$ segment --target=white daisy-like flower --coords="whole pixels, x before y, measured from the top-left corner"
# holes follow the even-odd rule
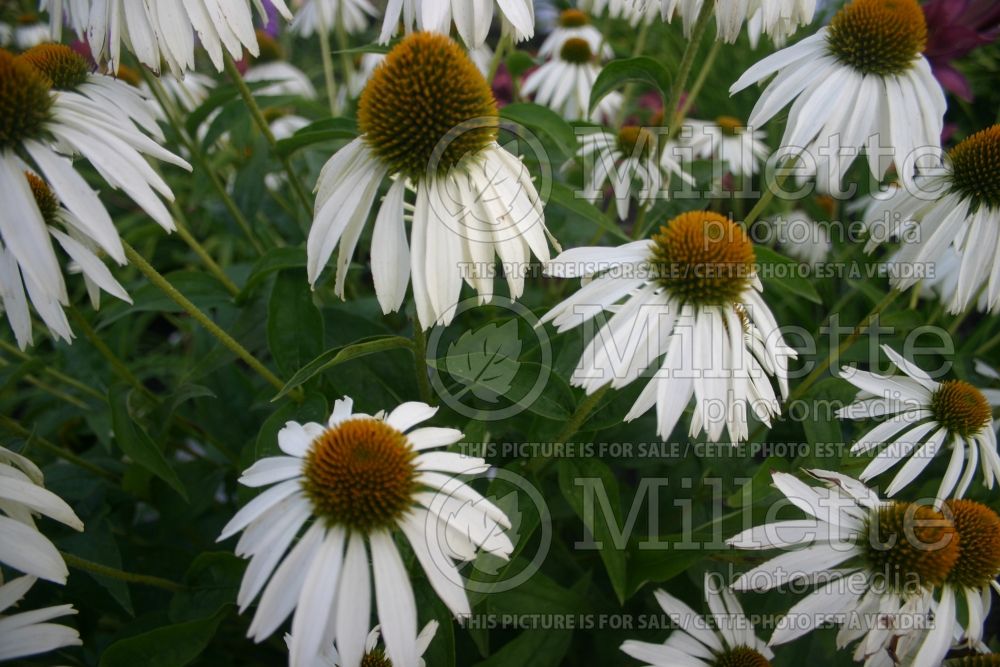
[[[13,45],[18,50],[23,51],[44,43],[53,41],[54,37],[50,25],[40,20],[38,16],[34,14],[20,16],[13,29]]]
[[[711,574],[706,574],[704,581],[705,598],[711,613],[708,617],[698,614],[687,604],[661,589],[654,594],[659,605],[670,618],[675,629],[665,642],[659,644],[627,639],[620,647],[623,652],[651,667],[707,667],[711,666],[770,667],[774,654],[764,641],[756,636],[754,625],[746,616],[739,602],[731,590],[720,587]]]
[[[540,322],[553,322],[559,333],[580,325],[604,311],[614,313],[586,347],[570,381],[591,394],[610,382],[613,389],[628,385],[659,360],[664,359],[624,419],[629,422],[656,406],[658,435],[668,438],[693,396],[694,406],[689,432],[693,438],[704,430],[711,441],[719,441],[724,429],[733,444],[747,438],[750,411],[767,426],[780,411],[780,403],[771,384],[772,377],[777,381],[782,398],[788,395],[787,364],[797,353],[785,343],[773,315],[760,293],[763,287],[755,273],[755,249],[742,227],[714,212],[694,211],[678,215],[649,240],[637,241],[615,248],[577,248],[562,253],[547,266],[548,275],[584,278],[583,288],[547,313]]]
[[[560,13],[557,25],[541,44],[537,54],[542,58],[548,59],[558,56],[567,40],[572,39],[582,39],[587,42],[592,53],[599,54],[602,59],[607,60],[614,58],[614,51],[600,30],[590,24],[590,17],[583,11],[576,9],[567,9]]]
[[[317,91],[308,76],[300,69],[291,63],[279,60],[270,62],[254,63],[243,75],[244,80],[248,82],[269,82],[254,91],[255,96],[296,96],[305,99],[316,99]]]
[[[942,292],[946,298],[949,311],[956,314],[979,302],[992,313],[1000,310],[1000,159],[1000,125],[995,125],[970,136],[952,149],[941,173],[933,176],[917,176],[913,188],[901,188],[892,196],[877,200],[867,211],[866,220],[871,236],[864,249],[869,253],[888,238],[901,237],[902,246],[895,260],[905,266],[947,268],[947,257],[953,248],[960,260],[955,283]],[[901,272],[890,277],[893,286],[906,290],[921,280],[922,271]]]
[[[338,244],[336,291],[342,296],[347,269],[380,184],[388,177],[393,180],[376,216],[372,240],[372,271],[377,297],[384,313],[400,309],[412,273],[413,296],[419,320],[424,327],[451,322],[464,280],[477,291],[484,303],[493,295],[492,270],[495,255],[510,266],[524,266],[534,254],[544,265],[550,257],[541,201],[524,164],[497,144],[498,126],[496,104],[488,84],[459,45],[443,35],[416,32],[403,39],[376,70],[359,100],[358,123],[363,135],[337,152],[324,166],[317,185],[316,212],[307,243],[308,277],[313,286]],[[506,276],[512,299],[523,293],[525,271],[512,271]],[[404,213],[410,209],[411,237],[407,244]],[[416,192],[412,207],[404,200],[408,189]]]
[[[237,598],[241,612],[261,593],[248,635],[259,642],[274,632],[292,612],[290,658],[291,667],[309,666],[335,643],[343,667],[358,667],[364,654],[373,596],[389,659],[395,667],[417,667],[420,651],[417,641],[417,611],[409,577],[396,544],[397,536],[404,537],[436,593],[457,618],[472,613],[456,561],[470,561],[482,550],[506,560],[514,547],[503,531],[511,526],[506,514],[455,476],[484,473],[489,467],[482,459],[439,450],[462,439],[462,432],[451,428],[415,427],[433,417],[437,409],[418,402],[403,403],[387,415],[353,414],[351,399],[338,400],[327,424],[289,422],[278,434],[278,443],[284,455],[262,459],[245,471],[239,482],[252,488],[273,485],[244,506],[223,529],[220,540],[244,531],[235,552],[251,559]]]
[[[401,23],[406,33],[416,30],[435,32],[446,35],[450,34],[453,21],[464,44],[472,50],[485,44],[493,20],[495,9],[499,9],[503,33],[512,36],[517,43],[534,37],[534,6],[532,0],[388,0],[382,30],[378,42],[386,45],[396,33]]]
[[[255,56],[259,53],[254,29],[252,4],[266,23],[266,12],[261,0],[172,0],[156,2],[135,2],[131,0],[91,0],[86,29],[77,33],[88,42],[93,56],[98,62],[108,62],[113,72],[120,66],[122,46],[131,51],[140,62],[158,73],[163,62],[177,75],[195,68],[195,44],[201,44],[220,73],[224,66],[223,52],[227,52],[236,61],[242,58],[244,48]],[[283,0],[269,0],[285,19],[291,20],[293,16]]]
[[[780,248],[789,256],[806,264],[814,266],[825,263],[832,249],[832,244],[828,227],[816,222],[807,212],[796,210],[776,217],[770,221]]]
[[[368,0],[297,0],[296,4],[298,8],[290,27],[292,33],[307,39],[321,30],[333,31],[341,22],[346,33],[353,34],[363,32],[367,29],[371,19],[377,16],[378,12]]]
[[[799,27],[812,21],[816,8],[816,0],[709,0],[714,2],[713,11],[715,17],[718,38],[728,43],[736,42],[745,21],[749,31],[754,47],[761,32],[780,42],[785,39]],[[682,20],[685,35],[689,37],[703,6],[703,0],[630,0],[641,7],[650,4],[658,6],[663,19],[669,22],[676,14]]]
[[[0,662],[42,654],[61,648],[82,645],[78,632],[72,628],[50,622],[54,619],[76,614],[76,610],[68,604],[15,613],[11,613],[12,608],[24,597],[37,580],[33,576],[23,576],[4,584],[0,578],[0,643]]]
[[[83,531],[83,524],[70,507],[58,496],[44,488],[44,478],[40,469],[27,458],[0,446],[0,546],[0,563],[31,576],[62,584],[66,582],[68,570],[59,552],[49,539],[40,532],[35,523],[35,515],[41,515],[60,522],[76,530]]]
[[[602,16],[606,11],[609,17],[626,20],[633,26],[643,23],[649,24],[660,15],[659,0],[583,0],[580,4],[581,8],[595,16]]]
[[[881,417],[886,419],[861,437],[851,450],[856,455],[879,450],[860,476],[861,480],[869,480],[906,461],[886,489],[886,494],[891,497],[915,480],[941,451],[950,451],[949,462],[938,489],[936,498],[943,499],[954,491],[956,497],[964,496],[980,463],[985,484],[989,489],[1000,474],[1000,461],[990,405],[979,389],[962,380],[935,381],[928,374],[884,344],[882,350],[903,375],[886,376],[845,366],[840,375],[860,390],[856,402],[839,410],[838,417],[855,419]]]
[[[29,298],[55,335],[69,340],[72,335],[61,306],[68,303],[66,288],[51,237],[55,236],[68,255],[101,287],[120,296],[114,282],[91,256],[98,248],[120,264],[126,263],[123,247],[110,216],[91,187],[73,167],[70,157],[80,155],[87,159],[110,187],[123,191],[165,229],[173,230],[173,219],[160,197],[173,198],[169,186],[147,161],[148,156],[189,169],[188,163],[159,146],[164,139],[153,108],[136,88],[108,76],[91,74],[85,60],[64,45],[42,44],[17,57],[0,50],[0,90],[7,98],[9,114],[0,120],[0,189],[5,207],[0,215],[0,240],[3,261],[0,294],[21,348],[31,342],[30,320],[25,306]],[[47,186],[33,190],[25,172],[36,174]]]
[[[758,128],[791,103],[788,120],[781,144],[803,152],[802,175],[816,174],[818,188],[832,190],[862,148],[866,149],[870,171],[879,181],[892,163],[905,183],[912,183],[916,157],[926,150],[939,150],[946,103],[944,94],[922,53],[926,43],[927,29],[922,9],[916,0],[853,0],[836,14],[829,25],[794,45],[770,55],[748,69],[729,90],[735,93],[778,73],[759,97],[747,124]]]
[[[667,156],[661,161],[657,154],[656,138],[649,130],[636,126],[624,126],[617,134],[601,131],[585,134],[580,137],[581,146],[577,154],[583,160],[587,174],[585,189],[595,200],[601,198],[603,185],[610,180],[617,212],[622,221],[628,217],[632,195],[642,204],[655,200],[669,182],[670,176],[674,174],[693,185],[695,181],[682,167],[669,156],[669,151],[664,151]]]
[[[363,667],[391,667],[391,662],[385,654],[385,651],[378,646],[380,635],[380,626],[376,625],[368,635],[365,641],[365,656],[362,661]],[[432,620],[427,623],[417,636],[417,650],[420,657],[417,663],[417,667],[425,667],[425,661],[422,656],[434,638],[439,625],[437,621]],[[335,647],[330,647],[306,667],[345,667]],[[293,640],[287,633],[285,637],[286,644],[290,647]]]
[[[522,94],[534,96],[534,101],[555,111],[567,120],[590,120],[594,122],[610,123],[617,115],[623,103],[622,93],[611,92],[599,102],[592,113],[588,113],[591,92],[600,70],[588,41],[582,38],[570,38],[565,41],[557,56],[547,61],[528,75],[522,88]]]
[[[783,549],[788,550],[743,574],[732,584],[735,590],[765,591],[791,584],[812,583],[816,588],[780,618],[768,644],[772,646],[787,643],[829,622],[840,624],[836,642],[840,649],[858,640],[854,660],[862,661],[883,653],[896,638],[921,623],[930,631],[913,635],[899,659],[912,667],[939,667],[958,630],[956,591],[967,572],[995,577],[1000,551],[982,552],[994,540],[1000,540],[1000,520],[985,506],[978,506],[991,515],[987,539],[952,518],[970,513],[963,507],[938,509],[926,504],[882,501],[875,493],[853,478],[832,471],[812,470],[807,472],[825,485],[811,486],[784,472],[772,473],[773,485],[809,518],[782,520],[748,529],[729,539],[728,544],[741,549]],[[952,507],[969,501],[948,501]],[[963,543],[974,546],[968,551],[962,550]]]
[[[51,41],[61,41],[63,25],[69,26],[75,34],[81,35],[85,32],[90,11],[90,0],[39,0],[39,11],[46,12],[49,16]]]
[[[170,101],[183,111],[189,113],[201,106],[208,98],[216,84],[215,78],[196,72],[187,72],[182,78],[170,73],[164,73],[160,75],[159,82]],[[152,97],[152,93],[145,81],[141,81],[138,86],[146,97]],[[165,120],[164,112],[155,100],[150,100],[157,108],[157,118]],[[119,70],[119,79],[121,76],[122,66]]]
[[[722,116],[711,122],[689,119],[684,121],[677,138],[679,145],[690,147],[695,158],[717,160],[727,167],[730,172],[737,176],[750,176],[757,173],[770,154],[770,149],[766,143],[766,132],[747,127],[737,118],[730,116]]]

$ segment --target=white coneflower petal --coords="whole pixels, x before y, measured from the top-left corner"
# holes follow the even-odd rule
[[[648,241],[635,242],[615,249],[584,248],[567,251],[552,261],[546,273],[564,276],[583,276],[588,279],[579,292],[545,314],[540,322],[553,322],[561,331],[578,325],[602,311],[614,314],[586,347],[571,382],[591,393],[609,383],[614,389],[633,382],[647,367],[660,363],[625,419],[630,421],[656,406],[658,435],[667,439],[693,396],[695,406],[689,431],[693,437],[703,431],[711,441],[718,441],[725,430],[733,443],[747,438],[749,412],[765,423],[779,412],[779,401],[770,383],[773,376],[783,397],[787,395],[787,362],[797,354],[784,343],[770,310],[757,293],[762,288],[754,273],[754,247],[743,230],[728,219],[710,212],[696,211],[678,215]]]
[[[927,41],[927,29],[922,9],[916,0],[889,2],[881,0],[853,0],[836,14],[829,26],[796,44],[765,58],[747,70],[730,89],[733,94],[778,72],[762,93],[748,122],[758,127],[791,103],[782,145],[801,149],[812,157],[806,170],[813,170],[821,189],[830,190],[837,185],[859,149],[867,148],[869,168],[879,180],[893,163],[905,184],[912,184],[914,176],[912,156],[916,150],[939,148],[945,105],[944,92],[930,73],[930,68],[922,53]],[[879,149],[883,145],[892,149],[888,161]]]
[[[54,619],[78,613],[70,604],[17,613],[9,613],[11,608],[21,600],[35,583],[37,578],[30,576],[24,576],[12,580],[0,586],[0,661],[4,661],[33,656],[70,646],[79,646],[83,644],[76,629],[49,622]]]
[[[856,402],[840,410],[841,418],[887,417],[885,421],[873,428],[852,447],[852,453],[860,454],[881,448],[861,474],[862,480],[869,480],[898,465],[903,464],[887,488],[887,495],[893,496],[914,481],[943,449],[952,448],[947,467],[939,485],[937,499],[943,499],[954,493],[958,497],[964,494],[981,454],[983,459],[983,481],[989,486],[1000,471],[997,466],[996,439],[990,404],[982,392],[966,382],[958,380],[935,381],[922,370],[887,346],[883,350],[904,375],[884,376],[845,367],[840,375],[861,390]]]
[[[355,667],[375,648],[371,638],[364,642],[372,609],[377,613],[388,656],[394,665],[416,667],[429,639],[426,634],[417,635],[417,609],[409,578],[393,536],[404,535],[433,586],[452,611],[468,613],[469,603],[454,561],[457,555],[444,550],[455,542],[472,558],[480,550],[506,559],[514,546],[496,533],[511,524],[504,514],[453,475],[479,473],[487,469],[483,460],[428,450],[453,444],[463,436],[455,429],[419,426],[438,411],[420,402],[403,403],[388,414],[372,416],[354,413],[350,399],[337,401],[327,425],[289,423],[278,433],[279,446],[286,455],[262,459],[246,470],[239,482],[252,486],[272,485],[236,513],[221,533],[220,540],[243,531],[235,552],[251,559],[237,598],[242,612],[259,594],[260,598],[248,635],[259,641],[268,636],[294,612],[289,643],[292,667],[313,667],[330,657],[335,643],[340,666]],[[448,531],[445,545],[437,538]],[[294,538],[308,525],[293,547]]]
[[[495,258],[523,266],[533,255],[543,262],[550,260],[541,200],[524,165],[496,143],[498,122],[495,101],[481,73],[456,43],[441,35],[418,33],[406,37],[374,72],[359,102],[359,125],[363,134],[336,153],[323,167],[316,188],[316,211],[307,243],[309,281],[314,284],[335,250],[339,249],[334,290],[343,295],[347,269],[382,182],[388,177],[394,180],[376,215],[376,234],[385,244],[372,245],[373,265],[379,302],[385,312],[399,308],[408,278],[412,283],[415,305],[422,327],[451,321],[463,282],[469,282],[484,300],[493,294],[490,274]],[[507,276],[512,297],[517,298],[523,289],[523,271]],[[411,234],[407,247],[404,229],[404,211],[409,211]],[[406,203],[407,190],[416,192],[412,208]],[[411,113],[415,105],[434,111],[423,114]]]

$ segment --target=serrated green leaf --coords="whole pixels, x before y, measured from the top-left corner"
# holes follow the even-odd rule
[[[445,369],[464,384],[476,397],[494,403],[509,390],[518,370],[518,359],[523,343],[518,337],[518,322],[512,319],[499,326],[492,322],[478,329],[465,331],[459,339],[449,344],[444,364]]]
[[[165,482],[186,500],[187,493],[177,473],[172,469],[163,453],[139,424],[135,423],[129,412],[128,405],[128,397],[131,391],[129,387],[122,385],[115,385],[109,391],[109,401],[116,444],[134,463],[156,476]]]
[[[758,272],[764,284],[771,284],[779,288],[816,304],[822,304],[822,299],[808,279],[797,270],[799,263],[765,246],[757,245],[754,249],[758,266]]]
[[[647,56],[639,56],[631,58],[614,60],[606,64],[598,75],[591,90],[589,109],[591,113],[600,100],[610,92],[627,83],[643,83],[651,85],[664,95],[671,89],[671,77],[669,71],[659,62]]]
[[[191,663],[202,653],[214,636],[220,623],[228,612],[224,609],[207,618],[165,626],[117,641],[105,650],[99,662],[100,667],[135,667],[139,665],[146,667],[183,667]]]
[[[267,335],[268,347],[279,368],[284,375],[292,374],[318,355],[323,350],[324,324],[322,316],[314,302],[305,271],[300,269],[290,269],[279,272],[274,284],[268,306]]]
[[[347,345],[331,349],[319,355],[295,373],[292,377],[272,400],[277,400],[303,384],[318,374],[342,363],[380,352],[396,349],[412,349],[412,343],[409,339],[397,336],[377,336]]]
[[[619,487],[612,471],[603,463],[595,459],[561,459],[558,465],[559,486],[563,496],[583,523],[587,531],[600,546],[599,553],[619,602],[623,603],[626,595],[627,581],[626,554],[624,547],[615,544],[615,536],[621,534],[624,527],[620,502]],[[576,482],[582,479],[600,480],[600,486],[608,502],[606,508],[599,497],[592,498],[593,507],[586,507],[585,488]],[[611,518],[605,513],[608,508],[612,514]],[[616,524],[611,526],[609,519]]]

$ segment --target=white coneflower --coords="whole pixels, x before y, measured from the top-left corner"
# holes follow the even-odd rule
[[[739,549],[784,549],[788,551],[741,575],[732,585],[737,590],[765,591],[798,582],[813,582],[816,588],[781,617],[768,645],[785,644],[831,621],[840,625],[836,644],[842,648],[859,639],[853,657],[860,661],[883,653],[903,624],[934,610],[934,628],[907,646],[906,664],[915,667],[938,667],[954,638],[957,628],[955,587],[949,583],[961,556],[961,540],[950,512],[922,504],[884,501],[859,481],[838,473],[814,469],[808,473],[825,484],[815,488],[786,473],[772,472],[773,485],[809,518],[784,520],[751,528],[729,539],[728,543]],[[967,565],[981,575],[988,568],[995,574],[997,552],[992,553],[984,569],[970,559]]]
[[[406,33],[415,29],[435,32],[446,35],[451,34],[452,20],[466,47],[473,49],[483,46],[490,31],[496,6],[499,10],[504,34],[510,34],[518,43],[534,36],[534,6],[531,0],[428,0],[388,0],[383,26],[378,43],[386,44],[396,34],[401,22]]]
[[[585,40],[588,44],[592,53],[600,54],[601,58],[607,60],[614,58],[614,50],[607,42],[602,32],[590,24],[590,17],[584,12],[577,9],[567,9],[560,13],[557,25],[541,44],[538,51],[539,56],[546,59],[556,57],[561,51],[563,46],[567,40],[576,38]]]
[[[875,202],[867,212],[871,238],[864,248],[869,252],[890,237],[900,236],[904,242],[895,259],[901,264],[920,267],[944,263],[951,247],[959,254],[960,263],[955,284],[946,294],[949,311],[956,314],[975,304],[978,298],[992,313],[1000,309],[1000,173],[1000,125],[995,125],[970,136],[951,150],[941,175],[917,177],[914,189],[902,188],[893,196]],[[892,284],[899,289],[909,288],[920,280],[919,272],[909,272],[891,276]],[[901,234],[915,224],[912,234]]]
[[[603,15],[606,11],[609,17],[627,20],[631,25],[636,26],[641,22],[648,24],[660,15],[659,0],[584,0],[581,4],[581,8],[596,16]]]
[[[50,236],[55,236],[66,251],[96,283],[115,294],[117,284],[93,262],[90,251],[99,248],[120,264],[126,263],[122,244],[110,217],[94,191],[74,168],[70,156],[83,155],[112,188],[121,189],[165,229],[173,229],[172,217],[160,197],[172,199],[172,191],[147,161],[147,155],[191,170],[188,164],[156,143],[164,139],[152,107],[136,88],[108,76],[90,74],[88,64],[67,46],[44,43],[17,57],[0,50],[0,93],[7,105],[0,121],[0,190],[5,207],[0,214],[0,238],[3,260],[2,298],[21,347],[30,343],[30,319],[15,323],[13,311],[24,315],[25,292],[54,334],[68,339],[71,334],[61,307],[69,302],[60,267]],[[39,176],[35,182],[26,178],[26,171]],[[36,187],[33,194],[31,184],[44,182],[46,187]]]
[[[392,667],[392,663],[386,655],[384,650],[378,646],[380,635],[380,626],[375,626],[368,635],[365,641],[365,652],[361,667]],[[417,667],[426,667],[423,655],[435,636],[439,625],[437,621],[432,620],[427,623],[417,636],[417,652],[420,657],[417,662]],[[331,647],[305,667],[345,667],[335,647]],[[290,635],[285,635],[286,644],[290,647],[293,640]]]
[[[254,91],[255,95],[264,97],[271,96],[297,96],[306,99],[316,99],[317,92],[309,77],[300,69],[284,59],[283,51],[279,43],[263,31],[257,31],[257,40],[259,47],[259,56],[251,60],[250,64],[243,76],[244,80],[250,83],[257,82],[269,82]]]
[[[508,266],[524,266],[533,255],[545,264],[550,257],[541,201],[524,164],[497,144],[498,126],[496,103],[487,82],[459,45],[443,35],[416,32],[403,39],[376,70],[360,98],[357,122],[363,135],[342,148],[324,166],[317,184],[316,211],[307,244],[309,281],[313,286],[338,244],[336,290],[342,296],[347,269],[379,187],[387,177],[393,180],[376,216],[372,240],[372,270],[376,294],[384,312],[399,309],[412,276],[414,302],[422,326],[451,322],[464,280],[486,301],[493,295],[492,270],[495,255]],[[512,271],[506,276],[512,299],[522,295],[525,271]],[[404,219],[406,190],[415,190],[408,246]]]
[[[796,210],[776,217],[768,222],[773,228],[779,246],[787,255],[804,263],[814,266],[824,263],[829,256],[832,249],[832,245],[829,228],[817,222],[806,212],[800,210]]]
[[[266,12],[261,0],[185,0],[181,2],[135,2],[131,0],[92,0],[85,29],[79,36],[88,42],[93,56],[98,62],[108,61],[113,72],[120,66],[122,46],[133,53],[140,62],[158,73],[163,62],[178,76],[195,67],[195,46],[197,41],[204,48],[217,70],[222,71],[224,64],[223,53],[227,52],[235,60],[242,59],[244,47],[255,57],[258,53],[251,4],[255,6],[260,16],[266,21]],[[289,21],[293,16],[283,0],[268,0]]]
[[[766,134],[760,130],[754,130],[745,126],[739,119],[731,116],[721,116],[712,122],[689,119],[684,121],[677,138],[679,145],[690,147],[695,158],[717,160],[736,176],[750,176],[757,173],[770,154],[770,149],[765,142]]]
[[[736,42],[745,21],[747,24],[753,43],[762,31],[777,41],[783,40],[800,26],[811,22],[816,10],[816,0],[709,0],[715,3],[712,8],[716,21],[717,34],[720,40],[730,43]],[[640,7],[649,4],[658,5],[663,19],[670,22],[676,13],[683,22],[685,35],[689,37],[703,6],[703,0],[630,0]]]
[[[69,26],[73,32],[79,35],[83,35],[86,29],[90,11],[91,0],[39,0],[39,10],[49,13],[51,41],[61,41],[63,25]]]
[[[296,0],[297,11],[290,27],[291,32],[305,38],[310,37],[321,30],[332,32],[341,23],[345,32],[351,34],[363,32],[368,28],[370,20],[379,13],[368,0]]]
[[[567,120],[591,120],[595,122],[610,122],[617,114],[623,102],[622,93],[612,92],[605,96],[598,104],[592,113],[588,113],[592,88],[600,71],[600,66],[595,62],[594,55],[587,40],[580,38],[571,38],[565,41],[557,57],[547,61],[527,76],[521,92],[526,96],[534,96],[534,101],[555,111]]]
[[[670,175],[675,174],[693,185],[695,180],[668,156],[661,163],[657,154],[656,138],[649,130],[636,126],[624,126],[617,134],[601,131],[585,134],[580,137],[581,148],[577,152],[589,169],[584,190],[598,198],[606,181],[611,181],[616,209],[620,219],[625,220],[629,213],[631,197],[635,196],[640,203],[645,204],[656,199],[669,181]],[[634,187],[637,180],[640,188]]]
[[[0,446],[0,497],[3,501],[0,505],[0,563],[31,576],[62,584],[66,582],[68,571],[61,555],[52,542],[39,531],[35,524],[35,515],[41,515],[60,522],[76,530],[83,531],[83,524],[70,507],[58,496],[44,488],[44,478],[39,468],[26,458]]]
[[[861,479],[869,480],[906,461],[886,489],[887,495],[892,496],[916,479],[940,452],[950,450],[949,463],[938,488],[937,499],[945,498],[954,491],[956,497],[964,496],[981,462],[985,486],[992,488],[995,478],[1000,475],[1000,461],[990,405],[979,390],[963,380],[935,381],[925,372],[884,344],[881,348],[903,375],[885,376],[849,367],[842,369],[841,376],[860,389],[856,402],[839,410],[838,415],[843,418],[887,417],[862,437],[852,448],[852,454],[862,454],[874,450],[880,451],[860,475]]]
[[[335,643],[344,667],[358,667],[364,653],[374,586],[374,599],[389,658],[396,667],[415,667],[418,661],[417,612],[410,580],[394,538],[403,535],[435,591],[459,619],[470,614],[470,606],[455,561],[470,561],[480,549],[506,560],[514,546],[502,531],[511,525],[503,512],[455,476],[483,473],[489,466],[481,459],[438,450],[459,441],[464,435],[455,429],[417,426],[434,416],[438,409],[419,402],[404,403],[385,416],[353,413],[351,399],[338,400],[327,424],[289,422],[279,433],[278,444],[285,455],[262,459],[244,472],[240,483],[253,487],[273,485],[241,509],[221,532],[220,540],[244,531],[235,552],[251,559],[237,598],[241,612],[262,592],[248,635],[259,642],[275,631],[292,611],[290,665],[297,667],[308,665]],[[304,535],[291,546],[304,526]]]
[[[755,273],[755,248],[740,226],[714,212],[696,211],[678,215],[649,240],[629,243],[617,248],[576,248],[560,254],[546,269],[550,275],[585,278],[583,288],[544,315],[542,322],[552,321],[560,332],[573,328],[605,311],[613,314],[588,345],[570,381],[590,394],[610,382],[612,388],[620,388],[636,380],[647,368],[664,359],[625,418],[628,422],[656,406],[658,435],[667,440],[693,395],[695,404],[689,431],[693,438],[704,430],[711,441],[718,441],[725,429],[732,443],[747,438],[749,412],[768,425],[781,408],[770,379],[776,378],[782,398],[788,395],[787,364],[797,353],[785,344],[773,315],[760,294],[762,287]]]
[[[170,101],[183,111],[189,113],[201,106],[208,98],[216,84],[215,78],[196,72],[188,72],[182,77],[178,77],[171,73],[163,73],[159,78],[159,82]],[[148,98],[153,95],[145,81],[140,81],[139,87]],[[162,108],[156,103],[158,118],[165,120]],[[119,70],[119,79],[121,76],[122,66]]]
[[[803,165],[803,174],[814,169],[821,189],[831,189],[836,186],[860,149],[866,147],[870,171],[880,180],[891,162],[905,183],[912,183],[915,156],[925,147],[939,148],[946,102],[944,94],[922,53],[928,34],[923,12],[916,0],[854,0],[837,12],[830,24],[804,40],[763,59],[748,69],[730,89],[733,94],[777,73],[758,100],[747,124],[760,127],[791,102],[788,120],[781,145],[800,149],[811,159]],[[889,159],[880,151],[883,146],[890,148]]]
[[[36,581],[35,577],[23,576],[4,584],[0,577],[0,642],[0,662],[42,654],[64,647],[83,645],[76,629],[50,622],[54,619],[78,613],[68,604],[11,614],[11,608],[23,598]]]
[[[769,667],[774,656],[770,648],[756,636],[752,622],[748,619],[735,595],[728,589],[719,590],[711,574],[706,574],[704,580],[705,597],[711,616],[702,616],[682,601],[661,590],[655,592],[656,600],[675,628],[665,642],[658,644],[628,639],[620,646],[623,652],[651,667]]]
[[[13,29],[13,45],[17,50],[24,51],[40,44],[53,41],[54,37],[50,25],[42,22],[37,14],[29,13],[19,16]]]

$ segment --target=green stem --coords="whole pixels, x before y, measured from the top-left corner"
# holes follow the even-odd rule
[[[578,405],[569,419],[553,440],[553,444],[564,444],[577,434],[611,388],[610,382],[584,398]],[[528,464],[528,471],[538,474],[551,462],[551,457],[536,457]]]
[[[773,185],[768,183],[765,173],[764,183],[765,189],[760,198],[751,209],[743,221],[743,226],[748,229],[753,223],[757,221],[777,194],[790,175],[788,170],[797,158],[793,156],[787,159],[783,164],[784,170],[775,180]]]
[[[555,443],[562,444],[567,443],[582,427],[593,411],[611,388],[611,384],[608,383],[593,393],[585,397],[583,401],[579,403],[577,407],[564,427],[555,438]]]
[[[139,584],[162,589],[172,592],[180,592],[188,590],[188,587],[174,581],[151,575],[144,575],[130,572],[97,563],[60,550],[60,555],[69,567],[85,571],[130,583]]]
[[[979,356],[988,352],[1000,344],[1000,333],[997,333],[979,347],[975,352],[975,356]]]
[[[129,244],[123,241],[127,259],[139,269],[147,279],[162,291],[220,342],[225,347],[231,351],[242,360],[270,384],[280,390],[284,387],[284,382],[268,369],[238,342],[214,322],[200,309],[179,291]]]
[[[166,115],[168,122],[173,128],[183,144],[190,154],[197,167],[207,175],[210,183],[218,195],[231,216],[251,243],[257,253],[263,255],[265,250],[253,231],[249,222],[234,201],[216,172],[211,168],[205,155],[197,141],[188,136],[186,129],[180,121],[178,111],[164,91],[159,80],[143,67],[139,67],[141,74]]]
[[[31,445],[37,446],[70,463],[117,484],[120,480],[118,476],[79,456],[70,450],[55,444],[41,436],[34,434],[6,415],[0,415],[0,428],[4,428],[24,439]]]
[[[838,358],[865,333],[873,321],[890,305],[894,302],[901,293],[898,289],[893,288],[880,302],[876,304],[860,323],[856,325],[849,336],[842,341],[836,350],[835,354],[828,355],[791,393],[788,400],[790,402],[800,397],[814,384],[818,381],[829,368],[834,358]]]
[[[506,51],[512,44],[512,37],[506,34],[501,37],[490,63],[487,78],[487,82],[492,85],[500,64],[503,60]]]
[[[331,115],[336,115],[336,88],[332,55],[328,29],[324,19],[324,12],[320,6],[317,6],[318,31],[320,44],[321,57],[324,73],[324,83],[327,95],[329,107]]]
[[[709,73],[720,50],[722,40],[714,40],[711,47],[691,88],[670,128],[671,132],[676,132],[672,129],[675,127],[679,129],[698,96],[706,81]]]
[[[635,84],[629,82],[624,89],[621,107],[618,114],[617,123],[618,127],[622,125],[626,116],[631,103],[635,96],[636,88]],[[643,19],[632,53],[632,57],[637,57],[642,55],[646,45],[651,24]],[[600,63],[601,58],[601,54],[599,50],[595,56]]]
[[[220,266],[190,232],[187,228],[187,223],[182,211],[176,202],[171,202],[175,220],[175,224],[178,235],[192,249],[209,271],[233,297],[237,296],[240,291],[238,286],[228,277]]]
[[[343,85],[347,87],[347,92],[350,93],[350,84],[354,70],[352,60],[348,51],[350,44],[345,28],[343,12],[344,2],[338,3],[338,14],[337,21],[334,27],[334,33],[336,40],[341,62],[341,67],[343,71]],[[350,96],[345,94],[345,100]]]
[[[154,393],[142,383],[139,379],[107,344],[91,325],[80,311],[73,307],[70,311],[79,329],[101,355],[110,365],[114,373],[121,379],[152,400],[158,400]]]
[[[312,216],[313,206],[298,175],[292,167],[289,157],[278,152],[277,140],[254,97],[239,71],[230,54],[224,50],[225,67],[228,74],[233,81],[246,105],[256,126],[265,138],[274,155],[278,158],[285,170],[292,188],[303,207],[310,217]]]
[[[416,384],[421,401],[430,405],[434,403],[434,398],[430,385],[427,373],[427,350],[426,337],[421,323],[415,313],[413,320],[413,345],[412,349],[414,357]]]
[[[63,383],[89,396],[103,401],[106,400],[106,396],[92,387],[79,381],[74,378],[46,365],[42,368],[42,372]],[[9,353],[22,361],[29,362],[33,360],[33,358],[16,347],[0,339],[0,349]]]
[[[84,410],[90,407],[78,398],[50,385],[32,374],[23,374],[22,379],[29,384],[50,395],[59,400]],[[7,368],[12,363],[4,359],[0,358],[0,368]]]
[[[668,134],[668,140],[674,136],[679,129],[678,124],[680,100],[692,69],[695,58],[711,20],[714,6],[714,2],[703,2],[702,7],[694,25],[690,39],[682,56],[677,75],[671,89],[671,94],[664,109],[664,118],[669,119]]]

